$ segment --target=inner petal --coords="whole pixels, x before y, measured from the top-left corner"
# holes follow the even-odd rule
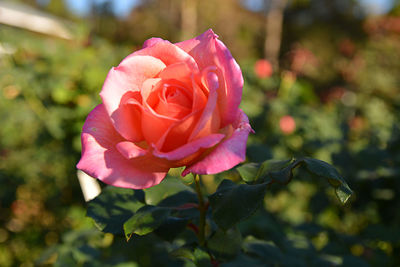
[[[172,79],[180,80],[181,81],[190,82],[191,77],[193,74],[197,74],[199,71],[196,66],[187,62],[178,62],[173,64],[172,64],[164,68],[162,72],[160,72],[159,77],[165,80]]]
[[[165,84],[162,93],[162,99],[171,104],[176,104],[186,108],[190,109],[192,105],[192,101],[190,97],[184,88],[180,86]]]
[[[178,83],[165,83],[156,88],[148,99],[155,99],[148,102],[153,110],[158,114],[164,116],[171,118],[180,119],[184,117],[192,112],[192,93],[184,86]]]
[[[141,124],[142,102],[141,96],[139,92],[135,91],[130,91],[125,94],[121,99],[119,108],[112,113],[111,117],[114,121],[114,125],[116,130],[127,140],[134,142],[138,142],[143,140],[141,128],[136,126]]]

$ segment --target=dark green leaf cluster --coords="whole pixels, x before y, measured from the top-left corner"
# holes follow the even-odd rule
[[[188,223],[196,218],[197,213],[192,211],[197,208],[197,198],[194,192],[188,191],[181,191],[162,200],[157,206],[145,204],[145,194],[143,190],[137,190],[123,189],[109,186],[97,197],[88,203],[87,216],[91,217],[95,222],[97,227],[104,232],[115,234],[124,234],[128,241],[134,235],[145,235],[158,230],[159,235],[169,240],[177,236],[185,228]]]
[[[100,230],[107,233],[124,235],[127,241],[134,242],[138,237],[153,234],[159,238],[171,243],[174,247],[169,256],[201,266],[205,264],[219,264],[224,263],[229,266],[243,263],[247,261],[259,264],[286,264],[288,260],[284,252],[275,244],[249,237],[243,238],[238,223],[253,215],[263,204],[267,189],[275,182],[283,184],[289,183],[292,178],[294,168],[303,165],[305,169],[315,176],[326,179],[335,189],[340,200],[344,203],[350,196],[352,192],[346,183],[334,167],[325,162],[309,158],[296,160],[274,161],[269,160],[258,164],[252,163],[245,164],[237,168],[246,183],[236,183],[231,180],[226,179],[221,182],[215,193],[208,196],[209,204],[203,207],[203,201],[199,202],[195,193],[188,187],[180,191],[167,193],[166,198],[160,200],[152,205],[147,203],[155,192],[160,192],[157,186],[147,191],[106,187],[101,194],[88,204],[87,215],[93,219]],[[205,224],[208,230],[204,232],[206,236],[201,238],[201,220],[200,209],[208,209]],[[171,185],[178,181],[170,177],[163,183]],[[204,244],[200,239],[205,238]],[[192,239],[196,234],[198,238]],[[266,256],[270,254],[274,257]]]

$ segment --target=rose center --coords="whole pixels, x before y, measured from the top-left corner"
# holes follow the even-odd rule
[[[174,84],[169,84],[165,83],[160,89],[157,94],[158,96],[158,100],[153,108],[158,114],[174,118],[183,118],[191,112],[192,106],[192,98],[188,94],[187,89],[182,86]]]
[[[191,108],[192,103],[191,102],[190,98],[187,96],[185,91],[178,87],[169,85],[165,85],[162,93],[162,97],[164,101],[170,104],[174,104],[187,108]]]

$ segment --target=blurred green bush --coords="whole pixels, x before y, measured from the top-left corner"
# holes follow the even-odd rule
[[[285,43],[281,59],[281,70],[276,70],[270,78],[259,79],[254,72],[255,55],[260,54],[257,47],[239,57],[245,80],[242,108],[249,116],[256,133],[249,138],[248,155],[250,161],[308,156],[327,161],[338,167],[355,193],[349,205],[341,206],[327,187],[306,174],[298,173],[301,178],[287,186],[273,186],[265,199],[265,208],[240,225],[248,246],[247,251],[261,258],[271,255],[270,264],[276,263],[273,257],[275,246],[283,248],[284,265],[317,266],[327,262],[333,265],[358,266],[396,266],[400,264],[400,143],[400,38],[394,22],[388,23],[393,17],[388,16],[378,19],[369,19],[355,26],[362,34],[353,38],[352,28],[346,33],[317,24],[311,30],[287,37],[301,27],[291,21],[284,38]],[[2,26],[0,30],[0,42],[16,49],[13,54],[0,54],[0,266],[33,266],[37,259],[39,264],[65,266],[177,266],[181,264],[170,259],[168,253],[175,247],[155,236],[135,237],[128,243],[120,237],[102,233],[95,229],[91,220],[85,217],[85,206],[76,177],[75,165],[80,157],[80,133],[85,117],[100,101],[98,94],[109,69],[119,63],[134,48],[113,43],[89,33],[86,26],[80,26],[75,41],[64,41]],[[202,178],[210,194],[223,178],[239,179],[238,174],[232,171]],[[226,38],[250,43],[249,39],[258,40],[258,35],[243,28],[242,35]],[[162,192],[171,185],[162,183],[156,191]],[[240,266],[241,258],[232,263],[222,266]]]

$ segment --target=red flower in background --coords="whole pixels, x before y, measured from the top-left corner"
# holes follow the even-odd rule
[[[318,61],[316,57],[313,52],[306,48],[301,46],[298,44],[296,44],[293,50],[289,53],[291,65],[290,66],[291,70],[297,73],[303,74],[308,72],[309,70],[317,67],[318,63]]]
[[[261,79],[267,78],[271,76],[273,72],[273,69],[271,64],[268,60],[262,59],[258,59],[260,60],[257,60],[254,66],[254,71],[257,77]]]
[[[288,115],[281,117],[280,122],[279,120],[279,124],[281,131],[285,134],[290,134],[294,132],[296,128],[296,124],[295,121],[292,116]]]

